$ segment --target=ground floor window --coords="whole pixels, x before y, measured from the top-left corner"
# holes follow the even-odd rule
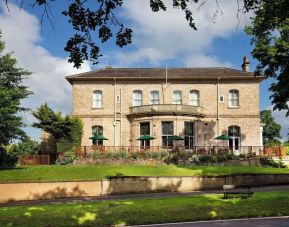
[[[193,149],[194,143],[194,122],[185,122],[184,125],[184,137],[185,149]]]
[[[92,126],[92,136],[99,135],[103,135],[103,127],[99,125],[94,125],[96,126]],[[103,145],[103,140],[92,140],[93,145]]]
[[[140,136],[149,135],[150,135],[150,123],[148,122],[143,122],[141,123],[140,124]],[[140,141],[141,145],[141,148],[149,148],[150,144],[150,140],[142,140]]]
[[[238,126],[230,126],[228,129],[228,136],[230,137],[229,142],[229,148],[234,151],[239,151],[240,143],[240,127]]]
[[[163,121],[162,124],[162,146],[167,147],[172,147],[173,145],[173,140],[169,140],[169,137],[174,135],[173,134],[174,130],[173,123],[172,121]]]

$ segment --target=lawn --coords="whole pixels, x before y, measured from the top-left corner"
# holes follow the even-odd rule
[[[219,176],[231,174],[245,173],[264,174],[285,174],[289,174],[289,169],[269,168],[253,167],[231,166],[208,166],[186,167],[172,165],[154,166],[96,166],[92,165],[88,166],[83,165],[79,166],[61,166],[53,165],[51,166],[30,166],[11,169],[0,169],[0,182],[21,182],[42,181],[40,182],[49,181],[61,181],[94,180],[104,179],[113,176]]]
[[[122,223],[131,225],[155,223],[178,222],[199,220],[222,219],[254,217],[279,216],[289,215],[289,191],[281,192],[261,192],[255,193],[253,199],[233,199],[223,200],[221,195],[216,194],[193,196],[179,196],[168,198],[140,199],[133,199],[114,201],[101,201],[90,203],[86,203],[28,206],[21,206],[0,208],[0,220],[1,226],[92,226],[110,226],[114,224]]]

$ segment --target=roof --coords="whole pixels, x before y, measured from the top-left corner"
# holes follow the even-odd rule
[[[132,80],[144,79],[155,80],[164,79],[167,72],[167,80],[177,80],[182,79],[186,80],[199,79],[212,79],[216,78],[225,79],[244,79],[255,80],[259,82],[263,80],[263,76],[256,76],[251,72],[246,72],[239,70],[227,68],[215,67],[208,67],[204,68],[146,68],[106,68],[94,71],[86,72],[65,77],[71,84],[75,81],[100,80]]]

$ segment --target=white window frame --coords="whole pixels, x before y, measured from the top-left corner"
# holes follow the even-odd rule
[[[189,101],[190,105],[195,106],[200,106],[200,94],[199,90],[191,90],[189,96],[190,101],[189,99]],[[196,95],[196,97],[193,96]]]
[[[229,102],[228,104],[230,108],[238,108],[240,106],[239,91],[240,90],[235,89],[231,89],[229,92],[229,96],[228,100]]]
[[[155,105],[160,104],[160,95],[159,91],[155,90],[152,90],[150,93],[150,104]],[[156,94],[158,95],[153,95]]]
[[[134,90],[133,93],[133,98],[132,103],[133,101],[133,106],[139,106],[143,105],[143,92],[140,90]]]
[[[182,102],[182,91],[180,90],[175,90],[174,92],[173,90],[172,99],[172,104],[180,104],[181,106]],[[180,94],[180,97],[177,97],[176,99],[175,94]]]
[[[96,90],[94,91],[93,91],[92,106],[94,108],[102,108],[103,94],[101,90]]]

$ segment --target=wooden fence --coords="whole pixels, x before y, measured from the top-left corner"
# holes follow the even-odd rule
[[[50,155],[24,155],[19,158],[19,164],[22,165],[47,165],[51,164],[51,160]]]

